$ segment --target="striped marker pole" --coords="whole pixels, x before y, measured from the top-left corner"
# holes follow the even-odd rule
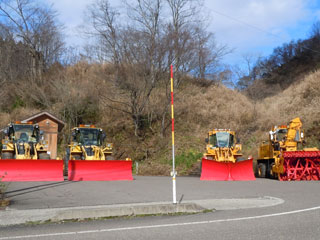
[[[174,103],[173,86],[173,67],[171,64],[170,68],[171,76],[170,81],[171,79],[171,105],[172,123],[172,165],[173,169],[171,174],[172,178],[173,188],[173,204],[175,204],[177,203],[176,198],[176,179],[175,162],[175,156],[174,139]]]

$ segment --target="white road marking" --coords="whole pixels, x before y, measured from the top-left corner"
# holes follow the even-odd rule
[[[131,227],[116,228],[106,229],[91,230],[83,231],[70,232],[52,233],[45,234],[29,235],[20,236],[4,237],[0,237],[0,240],[21,239],[34,238],[49,237],[69,235],[86,234],[93,233],[112,232],[121,231],[136,230],[147,229],[158,228],[171,227],[182,226],[195,225],[206,224],[226,222],[238,221],[247,220],[258,219],[272,217],[287,215],[294,214],[311,211],[318,210],[320,209],[320,206],[310,208],[284,212],[256,216],[236,218],[226,219],[210,220],[206,221],[190,222],[170,224],[151,225]]]

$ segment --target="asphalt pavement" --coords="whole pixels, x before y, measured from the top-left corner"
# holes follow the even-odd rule
[[[11,200],[11,204],[8,209],[0,211],[0,221],[14,221],[11,214],[18,214],[18,219],[23,219],[23,214],[36,216],[44,212],[50,220],[52,212],[60,211],[62,218],[56,223],[33,225],[42,221],[20,225],[0,226],[0,240],[5,239],[109,239],[210,239],[214,238],[219,239],[317,239],[320,234],[319,182],[283,182],[267,179],[257,179],[256,181],[230,182],[201,181],[196,177],[177,177],[177,198],[180,204],[172,205],[172,183],[170,177],[148,177],[136,176],[134,181],[104,182],[13,182],[9,184],[7,194]],[[140,216],[135,210],[140,208],[142,212],[153,208],[154,214],[163,211],[164,215],[160,216],[151,216],[107,219],[96,221],[80,221],[91,214],[99,214],[108,209],[127,209],[123,216]],[[74,214],[75,222],[64,222],[60,220],[67,214]],[[167,213],[187,212],[192,213],[196,209],[197,214],[168,216]],[[216,209],[212,212],[207,212],[202,209]],[[86,213],[79,217],[76,212]]]

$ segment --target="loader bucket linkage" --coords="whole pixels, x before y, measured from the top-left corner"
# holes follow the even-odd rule
[[[4,182],[15,181],[64,181],[63,172],[63,160],[39,160],[25,159],[21,160],[11,159],[0,159],[0,177]]]
[[[225,181],[246,181],[255,180],[254,173],[253,175],[252,165],[253,159],[250,159],[234,163],[230,162],[219,162],[203,158],[202,161],[202,170],[200,180],[204,180]]]

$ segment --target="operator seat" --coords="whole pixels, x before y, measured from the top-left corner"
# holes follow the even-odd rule
[[[29,137],[28,137],[27,133],[24,132],[20,134],[20,136],[19,140],[21,140],[23,142],[28,142]]]

